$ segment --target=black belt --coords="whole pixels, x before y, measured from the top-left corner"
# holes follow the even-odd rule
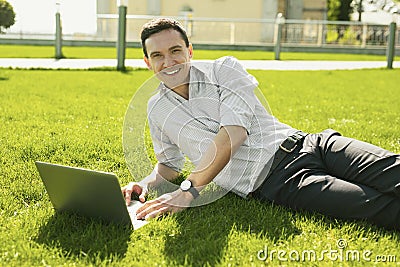
[[[280,144],[279,148],[275,154],[274,157],[272,164],[269,170],[270,174],[281,162],[286,156],[295,150],[295,149],[298,145],[299,141],[303,140],[304,137],[308,134],[301,131],[299,131],[289,136]]]
[[[272,165],[268,164],[266,164],[262,171],[261,170],[260,176],[264,176],[265,178],[261,185],[257,188],[261,188],[263,185],[268,179],[271,174],[287,155],[294,151],[301,142],[308,134],[301,131],[298,131],[293,134],[289,136],[280,144],[279,148],[274,155]],[[254,193],[250,193],[249,196],[250,196]],[[254,190],[257,191],[258,189]]]

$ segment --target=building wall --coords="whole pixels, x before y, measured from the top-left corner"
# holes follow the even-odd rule
[[[128,8],[128,14],[139,15],[171,16],[171,17],[187,15],[198,18],[231,18],[238,19],[242,18],[267,19],[275,19],[277,14],[281,13],[289,19],[323,19],[327,0],[217,0],[120,0],[124,1]],[[187,20],[182,22],[184,24],[193,43],[199,42],[199,43],[212,41],[218,43],[234,43],[247,44],[255,41],[272,42],[274,37],[274,26],[267,23],[238,22],[234,23],[228,22],[212,22],[194,21]],[[138,34],[141,27],[147,20],[128,20],[128,25],[127,40],[138,40]],[[118,13],[117,4],[117,0],[97,0],[98,6],[98,12]],[[102,32],[101,35],[108,34],[115,36],[117,30],[116,21],[103,21],[98,23],[98,28]]]
[[[324,19],[327,5],[327,0],[249,0],[245,2],[242,0],[155,0],[121,0],[128,4],[128,14],[145,15],[180,16],[184,8],[189,7],[193,10],[193,15],[197,17],[226,18],[266,18],[264,14],[272,14],[268,17],[275,18],[277,11],[285,15],[290,19],[290,14],[296,14],[296,19]],[[117,13],[117,0],[97,0],[97,12],[113,14]]]
[[[225,18],[274,18],[276,14],[276,0],[248,0],[252,3],[243,8],[243,0],[208,0],[198,1],[174,0],[165,5],[166,1],[162,1],[162,15],[169,16],[176,16],[183,15],[183,10],[191,9],[192,11],[190,15],[194,17]],[[273,35],[270,29],[263,27],[257,23],[247,23],[243,22],[239,23],[221,22],[189,22],[185,23],[192,42],[197,43],[205,42],[205,36],[210,40],[223,43],[231,43],[236,42],[245,43],[255,38],[259,41],[261,39],[271,39]],[[267,11],[272,9],[272,13]]]
[[[279,12],[283,14],[287,19],[318,20],[325,20],[327,16],[326,14],[327,10],[327,0],[279,0],[279,6],[278,8]]]
[[[303,0],[304,2],[303,19],[308,20],[306,19],[317,20],[327,20],[327,0]]]
[[[243,0],[208,0],[196,1],[178,0],[174,0],[162,6],[163,15],[171,16],[175,16],[180,14],[180,12],[184,6],[190,6],[193,10],[193,14],[198,17],[204,17],[227,18],[260,18],[262,15],[262,0],[248,0],[252,3],[243,8]]]

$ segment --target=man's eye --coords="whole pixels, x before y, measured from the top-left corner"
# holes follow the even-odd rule
[[[180,52],[182,50],[178,49],[175,49],[171,51],[173,52],[171,53],[175,54]]]

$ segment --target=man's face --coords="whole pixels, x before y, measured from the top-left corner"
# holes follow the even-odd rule
[[[193,52],[191,44],[187,47],[179,32],[172,29],[168,29],[152,35],[145,41],[148,57],[145,57],[144,59],[149,69],[153,71],[162,82],[171,89],[176,89],[182,85],[187,86],[189,79],[190,60],[192,57]]]

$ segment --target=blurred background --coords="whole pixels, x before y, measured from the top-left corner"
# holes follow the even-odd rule
[[[127,7],[127,31],[126,40],[133,46],[139,46],[139,31],[144,22],[158,16],[175,17],[183,23],[193,44],[240,46],[244,49],[249,46],[266,46],[276,44],[278,28],[281,24],[281,44],[292,47],[314,47],[345,46],[359,48],[386,46],[389,33],[389,23],[395,22],[400,26],[400,2],[396,0],[237,0],[120,0],[35,0],[7,0],[13,7],[16,15],[15,24],[5,30],[5,34],[0,34],[0,43],[11,42],[20,43],[27,39],[31,45],[36,39],[39,45],[41,40],[54,40],[55,24],[55,12],[61,13],[63,41],[71,41],[69,45],[80,45],[79,41],[93,41],[95,46],[107,42],[116,42],[118,30],[118,6],[123,5]],[[399,45],[400,34],[397,34],[396,46]]]

